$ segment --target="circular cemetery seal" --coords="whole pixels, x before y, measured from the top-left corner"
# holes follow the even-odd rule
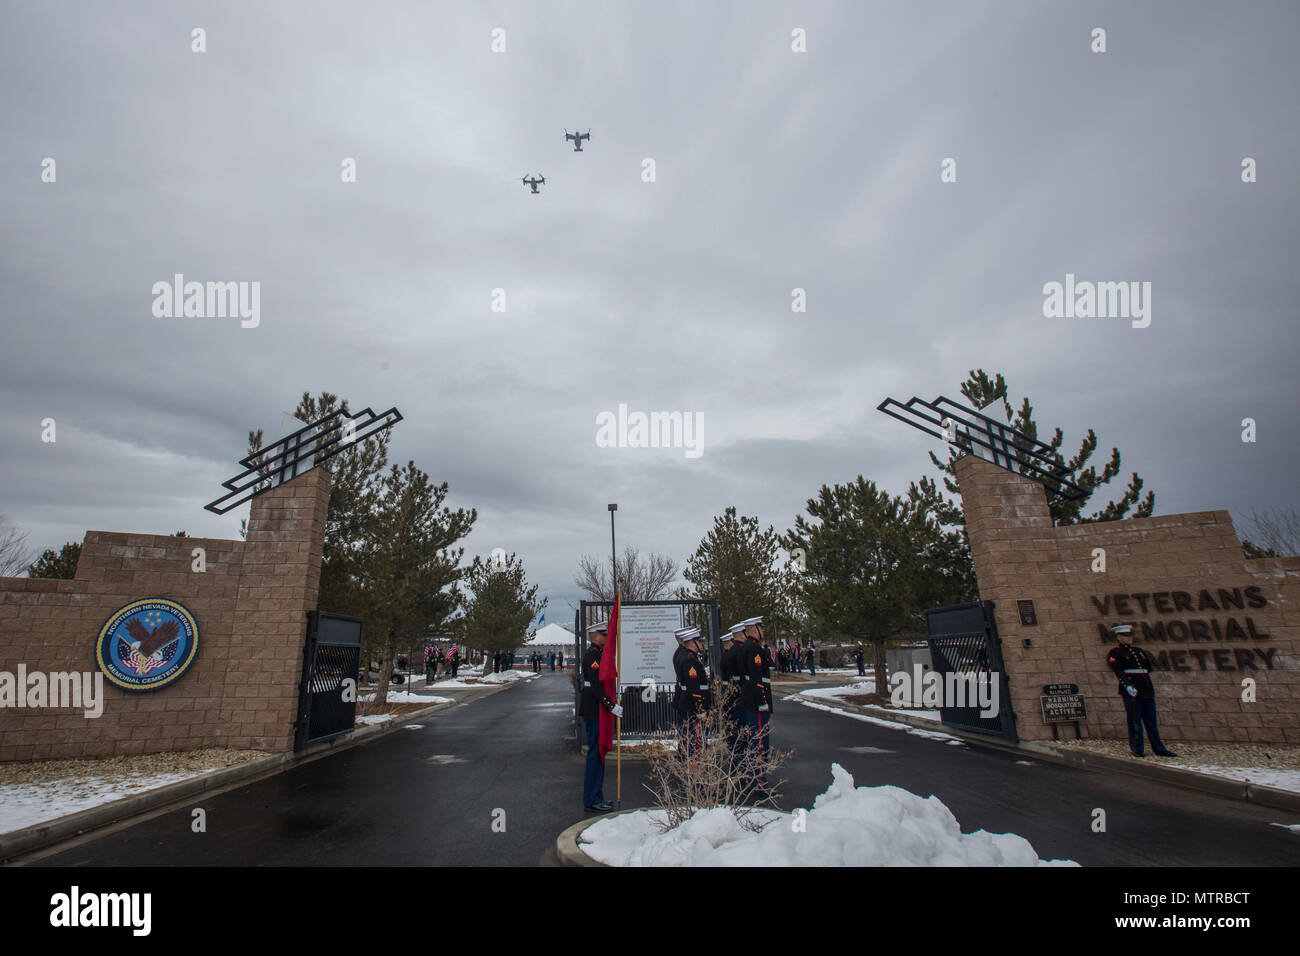
[[[130,603],[114,612],[100,630],[95,649],[96,660],[100,669],[112,683],[126,690],[145,691],[158,689],[174,682],[186,672],[195,658],[199,642],[199,630],[192,614],[182,604],[163,598],[147,598]]]

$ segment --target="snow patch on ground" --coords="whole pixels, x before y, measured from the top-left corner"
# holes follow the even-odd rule
[[[132,775],[126,778],[89,777],[64,781],[6,785],[0,788],[0,833],[7,833],[197,776],[203,773],[176,772]]]
[[[423,704],[432,705],[441,703],[452,702],[452,698],[422,694],[418,694],[408,691],[396,691],[390,690],[386,698],[386,703],[399,704]],[[358,695],[358,702],[373,702],[376,698],[375,694]]]
[[[489,685],[503,684],[521,680],[531,680],[542,676],[536,673],[513,670],[482,676],[472,676],[473,683],[467,683],[462,679],[441,680],[430,686],[438,689],[467,689]]]
[[[843,686],[809,689],[797,693],[794,697],[829,699],[837,699],[860,694],[875,693],[875,679],[868,678]],[[922,709],[886,708],[876,705],[868,704],[862,706],[879,713],[887,719],[889,714],[904,714],[936,722],[942,721],[938,709]]]
[[[864,679],[850,684],[832,687],[808,689],[800,692],[803,696],[818,698],[837,698],[852,695],[875,693],[875,679]]]
[[[743,829],[728,808],[699,809],[686,823],[662,833],[656,821],[663,819],[657,811],[641,810],[598,821],[584,831],[582,849],[594,859],[611,865],[645,866],[1077,866],[1069,860],[1041,861],[1029,842],[1016,834],[962,833],[955,817],[936,796],[925,798],[893,786],[855,787],[852,776],[838,764],[831,764],[832,785],[814,801],[812,810],[789,813],[764,810],[754,812],[754,817],[769,824],[757,834]]]
[[[398,715],[392,714],[380,714],[376,715],[360,715],[355,718],[355,724],[360,725],[369,725],[383,723],[391,720]]]
[[[883,715],[894,714],[902,714],[911,716],[938,723],[941,722],[942,718],[938,710],[929,710],[894,708],[885,708],[874,705],[866,705],[867,709],[877,712]]]
[[[1251,767],[1210,765],[1161,759],[1159,766],[1170,766],[1257,785],[1295,792],[1300,792],[1300,771],[1279,769],[1266,767]]]
[[[797,700],[805,706],[833,713],[891,729],[905,731],[910,734],[927,739],[949,742],[958,745],[964,745],[963,741],[949,734],[917,728],[909,725],[847,711],[837,707],[808,700],[801,695]]]

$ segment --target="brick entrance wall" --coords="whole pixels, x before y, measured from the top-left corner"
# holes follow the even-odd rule
[[[1051,738],[1051,727],[1043,721],[1038,698],[1045,683],[1075,683],[1086,696],[1089,718],[1082,727],[1084,735],[1127,739],[1123,706],[1105,652],[1117,642],[1101,633],[1115,623],[1132,622],[1137,632],[1135,643],[1152,655],[1160,669],[1154,676],[1162,737],[1169,741],[1300,743],[1300,558],[1247,560],[1226,510],[1057,527],[1053,527],[1043,486],[969,454],[955,463],[981,600],[993,601],[1020,737],[1027,739]],[[1016,601],[1033,600],[1038,624],[1021,625]],[[1242,702],[1242,679],[1256,680],[1257,702]],[[1097,548],[1104,549],[1106,571],[1093,571]]]
[[[199,629],[200,645],[192,666],[178,681],[156,691],[127,692],[104,680],[102,716],[89,720],[80,709],[0,708],[0,760],[94,757],[219,747],[276,751],[291,750],[307,612],[316,608],[330,480],[326,470],[319,467],[252,500],[246,541],[88,531],[74,580],[0,578],[0,670],[15,674],[21,662],[29,672],[95,672],[94,645],[100,629],[113,612],[134,600],[158,596],[177,601],[191,610]],[[193,548],[206,550],[206,571],[192,571]]]

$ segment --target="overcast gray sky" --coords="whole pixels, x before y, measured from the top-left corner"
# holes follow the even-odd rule
[[[234,537],[247,506],[221,519],[201,509],[236,471],[250,427],[275,431],[302,391],[334,390],[356,406],[400,407],[391,460],[413,460],[480,514],[468,551],[516,550],[564,623],[577,556],[608,551],[608,501],[618,501],[618,542],[684,560],[728,504],[784,530],[819,486],[865,476],[896,492],[933,469],[925,452],[940,445],[875,410],[882,398],[954,394],[969,368],[1005,372],[1014,397],[1031,396],[1041,424],[1064,427],[1070,453],[1089,425],[1156,491],[1157,513],[1296,505],[1300,406],[1297,385],[1297,61],[1300,9],[1295,3],[549,3],[3,3],[0,23],[3,356],[0,360],[0,509],[42,549],[98,529]],[[260,325],[242,329],[238,318],[155,318],[152,287],[178,273],[190,280],[260,282]],[[1044,318],[1043,284],[1077,279],[1152,283],[1150,327],[1121,318]],[[596,416],[619,405],[702,416],[704,450],[597,447]],[[563,140],[564,127],[593,131],[581,155]],[[1257,420],[1258,442],[1241,442],[1242,418]],[[1258,182],[1241,182],[1243,157],[1257,161]],[[940,182],[940,163],[955,158],[957,182]],[[42,419],[56,419],[57,442],[41,442]],[[519,180],[532,173],[547,177],[536,197]],[[807,312],[791,312],[793,288],[806,289]],[[341,182],[343,159],[356,159],[357,182]],[[193,28],[206,30],[206,53],[191,52]],[[805,29],[807,53],[791,51],[793,29]],[[1106,29],[1106,53],[1091,52],[1095,27]],[[506,313],[491,312],[494,288],[506,290]],[[45,157],[57,161],[55,183],[40,179]],[[505,53],[491,51],[493,29],[505,30]],[[656,182],[642,181],[643,159],[655,160]]]

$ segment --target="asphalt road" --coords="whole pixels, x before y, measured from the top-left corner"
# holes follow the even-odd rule
[[[1300,834],[1270,824],[1300,824],[1300,815],[1188,790],[1134,776],[1080,770],[975,745],[952,745],[804,706],[794,701],[779,701],[772,729],[774,748],[795,748],[783,807],[806,806],[831,783],[829,764],[836,761],[853,775],[857,786],[895,785],[924,796],[935,795],[951,810],[964,831],[1012,832],[1027,838],[1042,858],[1071,859],[1085,866],[1300,866]],[[1093,832],[1094,809],[1105,810],[1106,832]],[[886,754],[859,754],[845,748],[873,747],[894,752]]]
[[[196,803],[207,811],[207,833],[192,833],[190,807],[136,823],[45,857],[33,865],[112,866],[382,865],[387,866],[537,865],[551,855],[557,833],[584,816],[580,801],[583,760],[573,745],[571,672],[545,673],[537,680],[471,701],[407,728]],[[793,701],[779,701],[772,729],[774,747],[796,751],[786,769],[783,808],[806,806],[830,784],[830,763],[839,762],[862,785],[895,785],[943,800],[965,830],[1020,833],[1044,857],[1073,859],[1085,865],[1300,865],[1300,835],[1270,823],[1300,824],[1300,816],[1140,779],[1052,765],[977,746],[956,746],[803,706]],[[646,806],[644,762],[623,762],[624,807]],[[1106,810],[1106,833],[1092,830],[1095,808]],[[614,760],[608,760],[605,796],[614,795]]]

